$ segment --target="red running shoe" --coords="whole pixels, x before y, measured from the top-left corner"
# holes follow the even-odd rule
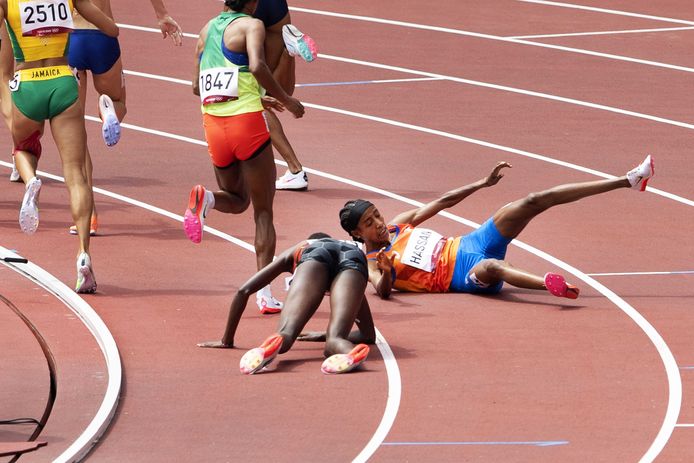
[[[337,374],[349,372],[356,368],[364,362],[369,353],[370,349],[368,345],[364,344],[359,344],[346,354],[335,354],[327,358],[323,363],[320,370],[325,374]]]
[[[282,336],[278,334],[274,334],[266,339],[261,345],[262,346],[247,351],[241,358],[239,366],[241,373],[250,375],[259,371],[272,362],[279,352],[283,342]]]

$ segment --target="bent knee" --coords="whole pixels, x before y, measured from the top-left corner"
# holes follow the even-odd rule
[[[492,279],[496,281],[502,279],[503,271],[507,265],[505,261],[500,260],[496,259],[489,259],[485,261],[483,267],[485,273]]]

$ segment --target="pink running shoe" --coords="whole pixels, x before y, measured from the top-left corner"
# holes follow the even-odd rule
[[[279,352],[283,342],[282,336],[278,334],[274,334],[266,339],[259,347],[247,351],[241,358],[239,366],[241,373],[250,375],[259,371],[272,362]]]
[[[654,167],[654,162],[650,154],[648,155],[640,165],[629,171],[626,175],[631,187],[640,191],[644,191],[646,189],[648,181],[655,174]]]
[[[190,191],[189,203],[184,215],[184,230],[189,239],[194,243],[200,243],[202,238],[204,223],[206,217],[208,204],[206,196],[206,189],[201,185],[197,185]]]
[[[300,56],[307,62],[313,61],[317,56],[317,47],[314,40],[309,36],[304,34],[292,24],[285,24],[282,29],[282,34],[285,45],[290,56]]]
[[[559,297],[563,297],[571,299],[577,299],[580,291],[576,286],[567,283],[562,275],[551,273],[547,273],[544,278],[546,287],[549,292],[555,296]]]
[[[320,370],[325,374],[337,374],[349,372],[356,368],[364,362],[369,354],[370,348],[365,344],[359,344],[346,354],[335,354],[327,358],[323,363]]]

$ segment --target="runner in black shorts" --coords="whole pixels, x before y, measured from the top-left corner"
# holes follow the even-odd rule
[[[269,337],[261,346],[247,352],[241,359],[240,366],[242,373],[249,374],[255,373],[271,362],[279,354],[289,350],[319,306],[325,293],[330,292],[330,318],[326,334],[313,335],[309,340],[325,340],[324,354],[326,358],[321,369],[326,374],[342,373],[352,370],[366,359],[370,348],[366,344],[375,343],[375,330],[369,306],[364,293],[368,278],[367,266],[364,254],[355,244],[330,238],[321,233],[303,241],[284,251],[271,263],[258,272],[239,288],[232,302],[224,335],[220,341],[201,343],[200,347],[234,348],[234,336],[250,295],[268,284],[283,272],[289,272],[294,274],[281,315],[278,332]],[[358,329],[350,333],[355,321]]]

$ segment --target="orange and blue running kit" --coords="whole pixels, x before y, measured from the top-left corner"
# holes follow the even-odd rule
[[[504,259],[507,247],[511,240],[501,235],[490,217],[479,229],[463,236],[446,238],[432,230],[413,226],[409,224],[389,224],[388,229],[391,236],[390,244],[384,251],[388,257],[395,256],[393,264],[393,287],[401,291],[418,292],[443,292],[498,293],[501,289],[503,281],[489,287],[476,280],[470,272],[475,265],[485,259]],[[368,259],[375,261],[378,249],[366,255]]]
[[[263,114],[261,99],[264,91],[250,71],[248,54],[230,51],[224,46],[223,37],[225,29],[235,20],[249,16],[243,13],[223,12],[208,23],[208,34],[200,60],[199,87],[202,105],[203,121],[209,153],[216,168],[227,168],[235,162],[251,159],[261,153],[270,143],[269,130]]]

